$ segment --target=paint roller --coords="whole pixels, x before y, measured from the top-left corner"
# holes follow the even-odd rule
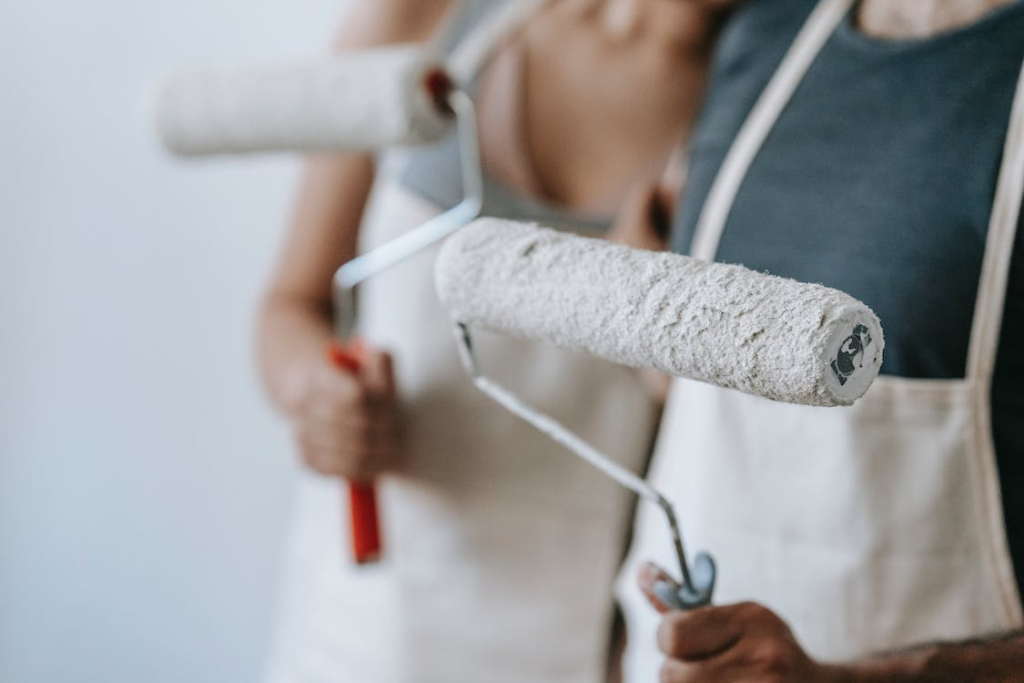
[[[397,238],[342,265],[332,282],[337,342],[327,349],[328,358],[338,368],[353,373],[361,371],[360,344],[350,342],[356,323],[355,288],[362,281],[398,263],[468,224],[480,213],[483,193],[474,107],[469,97],[455,87],[454,82],[435,58],[419,46],[390,46],[335,56],[303,64],[248,68],[189,70],[170,75],[159,83],[153,97],[153,117],[159,138],[168,150],[184,157],[265,152],[368,152],[391,146],[421,144],[437,141],[454,126],[458,137],[464,198],[459,204]],[[362,565],[380,557],[381,545],[375,488],[370,483],[349,482],[349,502],[353,559]]]
[[[709,603],[717,571],[710,555],[701,552],[688,564],[674,510],[663,495],[546,415],[536,411],[511,392],[482,375],[473,354],[470,326],[554,344],[628,366],[649,368],[778,401],[815,406],[847,406],[863,395],[879,372],[884,344],[879,320],[866,305],[837,290],[760,273],[739,266],[707,262],[673,253],[645,251],[512,221],[481,218],[444,244],[436,263],[436,285],[440,299],[452,317],[463,364],[480,390],[643,498],[657,504],[666,514],[683,580],[673,602],[689,608]]]
[[[167,149],[182,156],[197,156],[279,151],[300,152],[364,152],[396,145],[422,144],[440,139],[450,128],[453,120],[447,99],[453,83],[440,64],[427,51],[415,46],[396,46],[342,54],[305,63],[242,68],[213,68],[182,71],[169,75],[158,84],[154,99],[154,120],[160,138]]]

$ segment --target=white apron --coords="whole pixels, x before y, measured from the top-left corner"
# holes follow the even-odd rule
[[[717,604],[756,600],[779,613],[811,656],[827,661],[839,661],[926,641],[967,638],[1021,627],[1021,606],[1007,545],[989,413],[989,396],[1010,261],[1024,183],[1024,75],[1022,71],[990,223],[964,380],[927,380],[880,376],[865,396],[850,408],[817,408],[778,403],[696,382],[677,380],[665,409],[650,478],[678,507],[688,548],[708,550],[718,562]],[[694,256],[712,260],[735,194],[752,159],[811,62],[851,6],[850,0],[826,0],[817,7],[739,133],[710,192],[694,238]],[[671,544],[658,511],[641,505],[634,544],[619,583],[630,635],[625,664],[628,682],[656,681],[662,658],[656,648],[657,616],[634,585],[638,563],[648,559],[673,567]]]
[[[338,481],[306,476],[300,492],[280,631],[269,681],[273,683],[533,682],[590,683],[604,680],[616,573],[624,550],[632,496],[604,476],[479,393],[466,376],[456,353],[450,320],[436,298],[432,273],[437,245],[360,286],[361,334],[374,345],[392,351],[406,420],[409,457],[400,474],[379,481],[385,558],[381,564],[356,568],[345,559]],[[529,342],[474,331],[474,347],[484,370],[636,472],[646,465],[657,413],[633,370]],[[364,250],[390,240],[439,212],[438,208],[382,176],[375,187],[361,233]],[[455,57],[466,74],[487,57],[478,32]],[[494,21],[482,25],[494,42],[502,35]]]

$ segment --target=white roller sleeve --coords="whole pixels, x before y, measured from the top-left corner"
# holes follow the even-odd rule
[[[436,263],[436,282],[439,295],[454,320],[585,352],[625,365],[646,367],[780,401],[819,406],[849,405],[862,395],[879,372],[884,342],[878,319],[866,305],[837,290],[755,272],[739,266],[711,263],[676,254],[638,250],[600,240],[578,237],[532,225],[497,219],[481,219],[447,240]]]
[[[250,68],[183,71],[166,77],[158,86],[154,101],[156,126],[165,147],[181,156],[272,151],[368,151],[392,145],[417,144],[439,139],[454,119],[435,104],[425,83],[429,75],[443,70],[439,63],[418,47],[402,46],[342,54],[303,64]]]

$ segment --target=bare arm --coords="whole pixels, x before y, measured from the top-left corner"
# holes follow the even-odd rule
[[[1010,683],[1024,680],[1024,631],[1016,631],[1002,636],[957,643],[935,643],[879,657],[851,666],[848,680],[852,683],[914,683],[918,682],[951,683],[983,682],[988,683]]]
[[[262,305],[258,333],[260,369],[269,394],[277,407],[295,420],[313,401],[344,408],[345,401],[359,399],[360,389],[327,365],[323,350],[332,333],[330,295],[331,278],[338,267],[355,255],[359,227],[373,178],[373,161],[369,155],[323,155],[310,158],[306,164],[297,195],[296,203],[276,270],[271,279]],[[358,0],[347,14],[333,46],[338,51],[356,50],[383,44],[424,41],[433,33],[452,0]],[[386,360],[373,355],[371,363],[381,367]],[[333,473],[345,474],[346,467],[328,467]],[[322,389],[316,397],[313,386]]]
[[[662,670],[664,683],[685,683],[711,680],[724,682],[778,683],[1016,683],[1024,680],[1024,632],[1019,631],[989,638],[970,641],[929,644],[848,664],[828,665],[814,661],[803,650],[786,624],[766,607],[753,603],[703,607],[688,612],[672,611],[660,601],[655,592],[655,585],[660,582],[674,583],[669,576],[653,565],[644,565],[638,578],[641,589],[656,610],[665,614],[658,632],[658,645],[667,657]]]

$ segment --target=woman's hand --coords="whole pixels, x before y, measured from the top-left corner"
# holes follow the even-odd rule
[[[289,415],[303,461],[309,467],[320,474],[337,476],[356,481],[368,481],[381,471],[392,468],[399,462],[401,454],[401,425],[391,357],[386,353],[362,347],[361,352],[361,369],[355,373],[334,367],[326,358],[305,369],[298,386],[296,399],[290,408]]]
[[[646,597],[664,616],[658,631],[658,646],[667,657],[662,667],[660,680],[664,683],[840,683],[848,680],[849,673],[838,667],[819,664],[806,655],[786,624],[770,610],[758,604],[750,602],[724,606],[709,606],[687,611],[671,611],[655,597],[654,586],[661,581],[673,581],[665,572],[648,563],[640,569],[639,584]]]

